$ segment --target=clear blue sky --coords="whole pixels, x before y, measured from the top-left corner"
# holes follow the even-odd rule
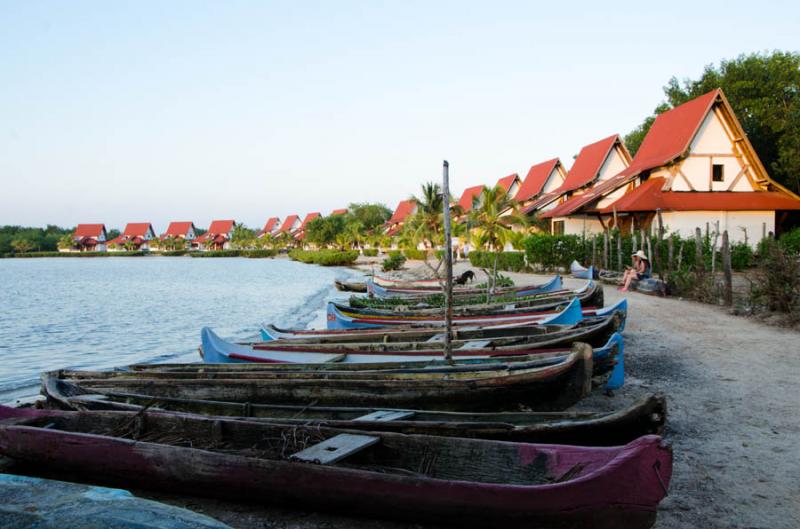
[[[73,1],[0,0],[0,224],[38,225],[101,222],[119,228],[129,221],[152,221],[161,233],[169,220],[191,220],[204,227],[214,218],[231,218],[259,227],[268,216],[319,211],[325,214],[352,201],[380,201],[393,208],[428,179],[439,179],[442,158],[450,160],[453,192],[515,172],[524,174],[531,164],[559,155],[568,166],[581,146],[612,133],[627,133],[661,101],[662,87],[671,76],[697,77],[704,65],[745,52],[800,48],[800,4],[796,2],[550,2],[538,8],[533,2],[405,2]]]

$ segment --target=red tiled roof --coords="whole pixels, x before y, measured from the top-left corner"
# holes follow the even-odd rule
[[[148,231],[152,231],[152,225],[149,223],[128,223],[122,235],[130,238],[138,236],[144,237],[148,232]]]
[[[108,245],[122,244],[128,239],[123,235],[121,235],[117,237],[108,241],[107,242]]]
[[[398,223],[403,222],[408,215],[412,214],[416,206],[413,199],[406,200],[400,201],[396,209],[391,217],[388,221],[388,224],[394,224]]]
[[[660,209],[666,211],[759,211],[782,210],[800,210],[800,201],[782,192],[693,192],[662,191],[666,178],[658,177],[648,180],[607,207],[600,210],[601,213],[622,212],[653,211]]]
[[[308,213],[305,217],[299,229],[303,230],[307,224],[307,223],[316,218],[320,217],[322,215],[318,212],[311,212],[313,213]]]
[[[614,191],[636,179],[636,175],[627,175],[623,172],[609,179],[602,181],[591,188],[580,194],[573,196],[564,202],[554,208],[543,213],[539,218],[549,218],[566,216],[571,214],[586,205],[601,198],[605,195]]]
[[[104,224],[78,224],[75,231],[74,236],[75,238],[92,237],[96,238],[101,236],[105,230]]]
[[[682,156],[688,149],[698,129],[720,94],[720,90],[716,89],[708,93],[661,114],[657,117],[647,134],[629,167],[622,172],[626,174],[638,174],[643,171],[662,166]]]
[[[289,232],[300,217],[297,215],[289,215],[284,221],[279,230],[279,232]]]
[[[473,201],[476,196],[480,195],[485,186],[479,185],[465,189],[460,198],[457,204],[462,208],[464,212],[470,211],[472,208]]]
[[[347,208],[342,208],[340,209],[336,209],[331,212],[331,215],[336,215],[345,214],[349,211],[348,210]]]
[[[208,233],[216,235],[217,234],[227,234],[231,232],[234,226],[235,222],[234,220],[213,220],[207,231]]]
[[[189,221],[174,221],[169,224],[167,231],[161,236],[162,239],[168,236],[178,237],[181,236],[185,236],[188,232],[193,226],[193,222]]]
[[[519,189],[515,198],[520,202],[529,200],[538,195],[543,189],[548,177],[560,162],[558,158],[549,160],[533,165],[528,172]]]
[[[497,181],[497,186],[501,186],[508,192],[515,181],[515,180],[519,179],[519,174],[515,173],[502,178]]]
[[[279,223],[279,217],[272,217],[267,220],[267,221],[262,231],[262,233],[271,233],[276,227]]]
[[[575,190],[590,184],[597,178],[603,164],[606,160],[609,154],[617,142],[621,142],[619,135],[615,134],[599,141],[585,146],[582,148],[569,171],[567,177],[558,190],[562,193]]]

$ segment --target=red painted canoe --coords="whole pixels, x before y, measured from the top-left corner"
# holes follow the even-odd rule
[[[457,525],[613,529],[648,528],[655,523],[657,505],[667,493],[672,471],[672,452],[658,436],[644,436],[622,447],[585,447],[534,444],[314,428],[159,413],[42,411],[39,417],[10,418],[0,422],[0,452],[43,472],[57,470],[94,482],[117,484],[260,503],[289,504],[305,509],[332,509],[350,514],[409,519],[417,523],[446,522]],[[325,464],[311,464],[310,452],[333,444],[342,456]],[[15,417],[15,409],[3,408],[0,416]]]

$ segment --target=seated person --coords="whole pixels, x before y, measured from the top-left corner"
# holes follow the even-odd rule
[[[639,280],[645,279],[651,277],[651,266],[649,260],[646,255],[642,250],[640,250],[632,255],[633,267],[625,271],[623,278],[623,285],[620,291],[628,291],[631,283],[634,279]]]

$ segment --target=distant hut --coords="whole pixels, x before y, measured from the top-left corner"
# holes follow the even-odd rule
[[[107,243],[110,251],[146,251],[150,250],[151,241],[157,237],[151,223],[143,222],[145,223],[128,223],[125,228],[122,234]]]
[[[77,251],[92,251],[105,252],[107,249],[107,231],[104,224],[78,224],[72,237]],[[61,251],[72,251],[69,249],[65,249]]]

